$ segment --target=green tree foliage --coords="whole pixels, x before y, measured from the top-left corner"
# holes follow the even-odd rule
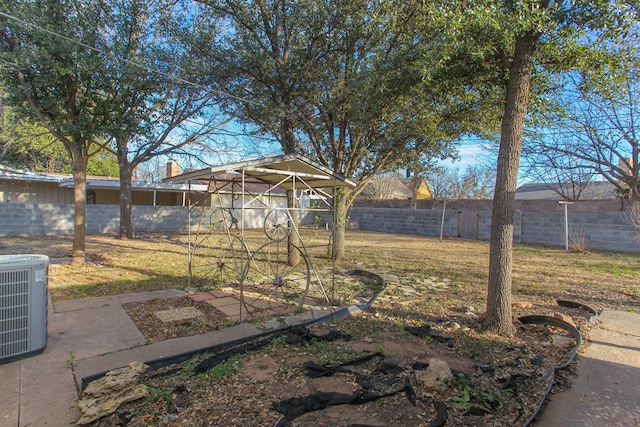
[[[359,183],[355,191],[340,192],[336,198],[337,234],[334,243],[334,257],[340,258],[344,251],[344,234],[347,210],[354,199],[374,176],[399,164],[411,141],[420,141],[423,151],[442,156],[455,136],[471,131],[480,121],[476,119],[482,109],[469,107],[475,101],[488,99],[459,84],[455,92],[448,86],[449,76],[441,67],[428,82],[424,75],[422,58],[441,58],[432,54],[438,44],[441,28],[425,23],[416,31],[416,8],[412,5],[388,2],[311,0],[292,2],[282,0],[252,1],[221,0],[208,2],[233,26],[213,55],[224,63],[229,78],[224,84],[235,97],[226,99],[229,111],[279,141],[284,153],[302,153]]]
[[[87,175],[99,176],[118,177],[120,176],[120,170],[117,157],[111,150],[105,149],[94,154],[89,160],[87,166]]]
[[[20,169],[26,169],[38,172],[61,173],[72,173],[72,168],[63,144],[57,139],[43,126],[18,117],[11,108],[6,106],[1,108],[2,114],[0,118],[0,163]],[[106,149],[98,152],[88,160],[87,173],[93,175],[117,177],[119,173],[117,157],[110,151]]]
[[[18,2],[3,18],[3,71],[10,104],[16,107],[16,113],[29,117],[47,129],[65,147],[76,181],[76,236],[84,231],[83,207],[85,173],[119,176],[121,183],[121,236],[133,237],[131,209],[131,179],[136,166],[156,156],[173,153],[189,144],[199,144],[202,152],[218,122],[213,122],[213,95],[202,84],[201,76],[210,75],[208,61],[200,54],[215,35],[213,21],[204,8],[187,1],[107,0],[98,2],[41,0],[33,2]],[[118,171],[113,168],[113,159],[117,159]]]
[[[104,16],[105,9],[103,2],[36,0],[4,3],[0,23],[0,77],[7,94],[8,104],[16,108],[16,113],[44,127],[63,144],[71,163],[74,179],[74,235],[72,255],[72,265],[78,265],[84,263],[86,176],[88,159],[103,148],[104,124],[109,106],[104,103],[104,94],[101,89],[101,71],[103,67],[95,48],[100,35],[100,23]]]
[[[492,90],[503,99],[503,103],[496,183],[493,202],[486,328],[497,333],[510,334],[514,330],[511,314],[511,283],[514,202],[523,137],[525,120],[529,105],[539,108],[545,104],[536,96],[552,85],[553,75],[561,70],[575,70],[578,65],[575,54],[579,47],[585,55],[591,51],[583,36],[587,33],[596,38],[606,38],[618,31],[625,31],[628,20],[636,19],[637,11],[634,6],[612,1],[586,2],[529,1],[508,1],[452,2],[440,8],[438,14],[448,16],[450,25],[446,36],[450,57],[444,60],[452,65],[462,64],[464,68],[477,63],[476,83]]]
[[[452,154],[452,142],[462,134],[475,132],[481,123],[474,111],[474,95],[469,88],[459,90],[446,82],[451,78],[441,70],[428,77],[423,74],[419,59],[440,60],[433,50],[437,49],[437,28],[430,23],[417,29],[416,7],[400,3],[333,2],[325,11],[330,26],[325,32],[325,43],[331,53],[323,56],[322,66],[316,67],[317,81],[322,89],[300,100],[299,109],[303,132],[308,142],[307,154],[359,183],[354,191],[343,194],[336,207],[338,223],[337,232],[338,238],[343,233],[347,210],[355,198],[376,174],[403,164],[411,159],[426,155],[430,158],[443,158]],[[344,239],[336,238],[335,255],[339,258],[344,251]]]
[[[141,0],[109,0],[108,17],[105,21],[99,46],[102,63],[103,92],[110,105],[106,130],[119,163],[120,175],[120,237],[134,238],[131,184],[134,169],[140,164],[161,155],[190,155],[185,149],[197,147],[201,154],[205,150],[221,120],[217,119],[213,94],[203,83],[204,76],[212,77],[210,66],[203,54],[203,46],[211,45],[216,35],[216,22],[209,14],[207,8],[189,1]]]
[[[293,2],[282,0],[212,0],[206,2],[228,25],[227,31],[221,35],[217,44],[213,46],[210,53],[212,60],[221,66],[220,74],[226,78],[211,82],[225,91],[221,100],[226,110],[243,123],[255,126],[259,133],[272,136],[279,142],[285,154],[293,154],[299,151],[299,145],[294,134],[298,128],[293,119],[295,102],[308,88],[309,76],[317,62],[318,49],[315,44],[322,34],[321,20],[316,19],[316,2],[312,0]]]
[[[20,169],[25,168],[29,170],[43,172],[70,172],[68,158],[63,146],[42,126],[35,123],[31,123],[15,114],[12,108],[5,106],[0,108],[1,113],[0,122],[0,163]]]

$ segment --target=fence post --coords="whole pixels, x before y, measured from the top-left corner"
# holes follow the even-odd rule
[[[442,215],[440,232],[440,236],[439,240],[442,241],[443,237],[443,233],[445,217],[446,205],[446,200],[443,200],[443,208]]]
[[[569,235],[568,214],[568,205],[573,203],[574,202],[566,201],[558,201],[559,205],[564,205],[564,211],[565,233],[565,251],[569,252]]]

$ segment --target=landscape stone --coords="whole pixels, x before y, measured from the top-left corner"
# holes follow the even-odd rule
[[[528,308],[533,308],[533,304],[529,302],[523,301],[512,302],[512,307],[527,309]]]
[[[309,320],[311,320],[311,314],[309,313],[310,314],[296,315],[288,316],[284,317],[283,321],[288,325],[291,326],[300,324],[305,322]]]
[[[574,338],[569,337],[562,335],[554,335],[552,338],[552,345],[559,348],[570,348],[574,346],[575,346],[575,342]]]
[[[424,386],[427,390],[434,391],[443,390],[446,386],[446,381],[453,379],[453,375],[450,368],[445,361],[435,358],[431,358],[429,361],[429,365],[426,370],[416,371],[416,380]]]
[[[273,319],[262,323],[261,326],[266,330],[274,330],[282,328],[283,326],[279,319]]]
[[[139,376],[147,370],[148,366],[141,362],[132,362],[126,367],[114,370],[107,373],[101,378],[91,382],[84,390],[81,398],[78,402],[78,408],[81,414],[81,418],[77,421],[77,425],[85,425],[111,414],[115,412],[121,404],[142,398],[148,396],[148,390],[146,386],[138,383]]]
[[[396,275],[391,273],[387,273],[382,276],[384,280],[384,281],[388,282],[399,283],[400,281],[399,277]]]
[[[412,295],[416,293],[416,290],[412,287],[404,285],[400,286],[398,286],[398,290],[399,289],[404,293],[410,295]]]
[[[191,319],[196,318],[204,315],[201,311],[194,307],[179,307],[171,309],[158,311],[154,312],[156,316],[166,323],[176,321]]]
[[[553,313],[553,317],[564,321],[570,324],[575,327],[576,325],[572,317],[566,314],[558,312]]]
[[[461,325],[457,322],[451,322],[450,326],[449,324],[450,329],[455,330],[457,330],[461,328]]]

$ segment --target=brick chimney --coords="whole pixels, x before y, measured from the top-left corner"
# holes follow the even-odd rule
[[[176,176],[180,174],[180,167],[178,163],[174,161],[169,161],[166,166],[166,178],[171,178]]]

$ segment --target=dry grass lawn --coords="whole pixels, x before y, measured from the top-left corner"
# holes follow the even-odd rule
[[[216,257],[199,256],[205,253],[197,249],[191,281],[188,274],[188,245],[195,237],[184,235],[146,234],[134,240],[121,240],[112,236],[96,235],[87,236],[86,245],[87,262],[82,268],[71,268],[68,264],[52,265],[50,273],[50,290],[53,301],[158,289],[197,287],[216,287],[204,265]],[[358,268],[389,272],[412,284],[431,279],[444,280],[450,283],[448,291],[436,293],[430,301],[434,308],[470,305],[482,307],[486,296],[489,249],[488,242],[455,240],[440,241],[435,238],[357,231],[347,231],[346,258],[338,264],[338,268]],[[598,309],[607,308],[634,311],[640,310],[640,254],[626,254],[609,252],[567,253],[561,248],[516,246],[514,251],[513,278],[514,299],[552,301],[558,298],[576,300]],[[23,237],[7,236],[0,239],[0,254],[33,253],[48,255],[53,260],[70,257],[72,239],[68,236],[45,236]],[[314,267],[318,269],[332,266],[327,256],[328,236],[316,230],[304,230],[304,238]],[[259,232],[249,232],[247,240],[251,250],[261,244]]]

